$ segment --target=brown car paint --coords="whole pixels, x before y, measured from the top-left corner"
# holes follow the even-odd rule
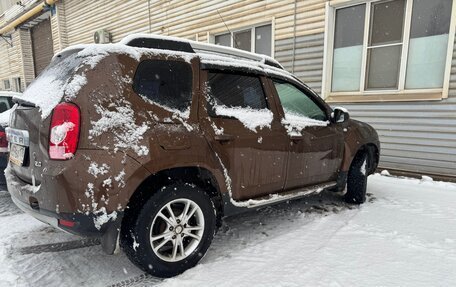
[[[270,130],[266,128],[254,132],[247,129],[238,120],[226,118],[212,118],[207,115],[205,94],[206,88],[207,71],[200,68],[199,58],[195,55],[191,61],[193,73],[193,88],[191,110],[188,120],[173,117],[173,113],[144,100],[133,91],[132,84],[119,81],[119,76],[133,80],[138,63],[145,59],[152,59],[185,61],[178,56],[161,55],[143,56],[139,61],[122,54],[113,54],[100,61],[96,67],[85,72],[88,82],[73,101],[81,109],[81,125],[79,146],[74,158],[64,161],[49,160],[48,144],[50,116],[42,122],[37,108],[21,106],[13,114],[11,127],[30,131],[29,162],[23,167],[10,164],[11,172],[21,184],[8,183],[8,187],[14,199],[24,205],[39,204],[35,210],[57,218],[94,213],[104,207],[108,214],[114,211],[122,212],[128,205],[134,193],[149,178],[161,172],[178,168],[194,167],[208,172],[214,179],[215,188],[226,199],[229,191],[224,174],[225,166],[232,180],[231,191],[232,200],[241,201],[334,180],[349,169],[351,161],[361,147],[369,144],[375,147],[378,155],[379,143],[377,135],[372,128],[352,120],[342,123],[330,123],[328,127],[309,127],[304,130],[302,138],[290,138],[280,121],[284,114],[271,79],[265,76],[260,76],[269,107],[274,115]],[[111,130],[91,139],[89,133],[93,122],[100,119],[96,105],[110,109],[109,103],[120,105],[130,104],[135,112],[136,124],[147,122],[149,127],[140,143],[149,149],[147,156],[139,156],[131,149],[115,151],[113,144],[115,136]],[[88,172],[91,162],[108,164],[110,170],[104,175],[93,175]],[[315,98],[326,111],[329,120],[331,109],[320,98]],[[212,123],[224,129],[224,136],[215,135]],[[30,192],[33,174],[36,185],[40,185],[39,193]],[[307,90],[303,84],[295,80],[293,83]],[[123,181],[114,179],[124,172]],[[103,182],[109,177],[112,181],[111,186]],[[150,192],[159,187],[149,186]],[[262,143],[257,142],[259,137],[263,139]],[[79,231],[67,230],[71,232],[84,233]],[[35,162],[39,162],[41,166],[35,166]],[[102,228],[100,233],[105,232],[106,228]],[[98,232],[92,228],[91,233]]]

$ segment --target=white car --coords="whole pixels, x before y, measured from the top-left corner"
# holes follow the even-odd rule
[[[12,109],[11,109],[14,105],[13,100],[13,96],[17,96],[21,95],[20,93],[5,91],[0,91],[0,186],[5,185],[6,183],[3,170],[6,168],[8,161],[8,143],[5,132],[5,128],[9,123],[10,114]]]

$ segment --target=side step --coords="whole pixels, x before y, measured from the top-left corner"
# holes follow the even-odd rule
[[[281,193],[274,194],[262,197],[255,199],[251,199],[244,201],[237,202],[244,207],[250,208],[254,208],[266,205],[274,204],[289,200],[300,198],[312,194],[317,194],[328,188],[335,187],[338,183],[334,181],[335,182],[330,182],[323,184],[316,185],[308,187],[296,189],[288,191]]]

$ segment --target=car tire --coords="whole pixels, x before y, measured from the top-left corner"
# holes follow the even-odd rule
[[[132,219],[124,221],[131,226],[122,226],[121,235],[121,247],[132,262],[145,271],[154,276],[165,278],[175,276],[196,265],[205,254],[211,243],[216,230],[216,211],[212,199],[204,190],[192,184],[184,183],[177,183],[168,186],[164,186],[148,199]]]
[[[344,197],[345,202],[353,204],[363,204],[366,200],[367,181],[369,173],[368,167],[370,167],[368,153],[362,151],[357,153],[357,154],[353,160],[348,173],[347,184],[347,191]]]

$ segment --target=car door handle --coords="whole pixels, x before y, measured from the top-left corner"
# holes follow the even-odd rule
[[[234,140],[235,137],[232,135],[226,134],[222,134],[220,135],[215,135],[215,140],[222,142],[230,141]]]
[[[303,136],[301,135],[291,135],[289,136],[290,140],[295,141],[299,141],[303,140]]]

